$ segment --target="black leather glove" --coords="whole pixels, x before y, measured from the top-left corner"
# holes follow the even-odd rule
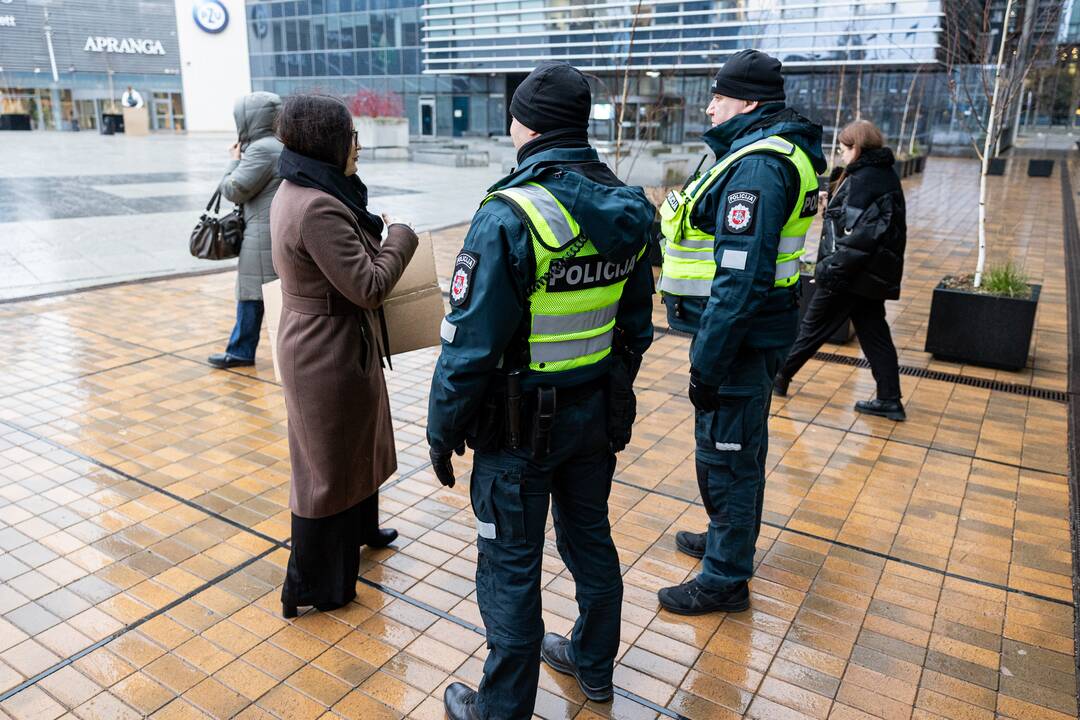
[[[460,456],[464,455],[466,445],[462,444],[452,451],[446,450],[437,450],[433,448],[429,448],[429,455],[433,469],[438,479],[442,485],[450,488],[454,487],[456,480],[452,464],[452,455],[455,453]]]
[[[692,368],[690,374],[689,393],[688,391],[689,398],[696,409],[703,412],[711,412],[717,410],[721,405],[718,386],[705,383],[700,377],[695,369]]]

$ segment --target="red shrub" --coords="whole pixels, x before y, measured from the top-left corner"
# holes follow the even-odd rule
[[[348,103],[352,115],[356,117],[403,117],[403,104],[399,94],[392,92],[379,92],[366,88],[360,88]]]

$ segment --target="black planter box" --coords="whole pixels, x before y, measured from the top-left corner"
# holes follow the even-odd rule
[[[1020,370],[1027,362],[1041,285],[1031,284],[1032,298],[1023,299],[994,296],[947,288],[941,284],[933,291],[925,349],[939,359],[1006,370]]]
[[[1029,177],[1049,177],[1052,173],[1054,164],[1054,160],[1036,159],[1029,160],[1027,173]]]
[[[799,319],[800,325],[804,315],[817,288],[816,283],[812,283],[813,275],[805,273],[800,273],[800,277],[801,299],[799,309]],[[829,338],[827,341],[835,344],[845,344],[851,340],[854,335],[853,324],[849,320]]]
[[[926,157],[925,155],[920,155],[915,158],[916,167],[915,170],[917,173],[921,173],[925,170]]]
[[[989,162],[987,174],[991,176],[1000,176],[1005,174],[1006,168],[1006,159],[1002,158],[991,158]]]

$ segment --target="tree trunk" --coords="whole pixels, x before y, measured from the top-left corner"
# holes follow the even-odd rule
[[[835,162],[836,152],[837,148],[843,96],[844,92],[844,78],[845,66],[841,64],[838,82],[838,86],[835,117],[834,122],[834,131],[829,161],[830,166]]]
[[[621,156],[623,133],[623,126],[626,106],[628,99],[630,69],[633,53],[635,35],[643,0],[638,0],[631,26],[628,44],[627,55],[624,71],[622,94],[617,118],[616,139],[614,158],[614,174],[618,174]]]
[[[978,213],[978,256],[974,281],[974,288],[980,288],[986,259],[986,209],[987,179],[996,128],[995,124],[1001,81],[1002,69],[1007,41],[1008,22],[1014,0],[1008,0],[1005,8],[1003,30],[1000,42],[991,101],[982,156]]]

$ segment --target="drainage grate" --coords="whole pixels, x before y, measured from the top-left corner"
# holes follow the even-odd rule
[[[975,387],[1064,403],[1068,400],[1068,392],[1050,389],[967,376],[915,367],[901,365],[899,369],[901,375],[916,377]],[[869,369],[869,362],[864,358],[823,352],[819,352],[814,355],[816,360]]]

